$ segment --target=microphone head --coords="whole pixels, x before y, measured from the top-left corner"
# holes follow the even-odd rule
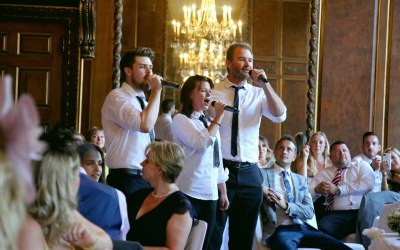
[[[251,74],[253,70],[251,70],[253,69],[249,70],[249,75],[251,75]]]

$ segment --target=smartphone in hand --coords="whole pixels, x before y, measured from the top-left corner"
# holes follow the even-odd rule
[[[382,157],[382,163],[386,163],[386,166],[384,170],[387,172],[389,172],[391,169],[391,154],[389,153],[385,153]]]

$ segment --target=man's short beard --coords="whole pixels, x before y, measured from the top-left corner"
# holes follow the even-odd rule
[[[148,84],[144,83],[140,83],[136,81],[132,78],[132,82],[131,80],[133,86],[132,86],[134,89],[144,91],[144,92],[149,90],[149,88]]]
[[[364,153],[366,157],[370,159],[374,159],[375,158],[377,154],[374,156],[372,154],[368,153]]]
[[[239,71],[235,71],[237,72],[232,72],[232,74],[235,78],[241,82],[242,81],[249,79],[249,75],[245,75],[241,73],[243,72]]]

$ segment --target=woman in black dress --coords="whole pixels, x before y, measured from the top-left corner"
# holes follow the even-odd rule
[[[193,214],[190,202],[182,192],[180,192],[175,184],[175,180],[179,175],[182,169],[184,156],[183,150],[179,146],[174,143],[168,142],[155,142],[148,145],[146,149],[146,158],[141,164],[143,167],[143,178],[151,184],[152,188],[148,189],[142,189],[137,191],[127,198],[128,214],[130,225],[130,231],[128,232],[127,239],[133,241],[138,241],[142,246],[164,247],[171,249],[183,249],[186,243],[192,224],[193,219]]]

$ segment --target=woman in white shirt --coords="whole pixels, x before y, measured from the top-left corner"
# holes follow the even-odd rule
[[[205,119],[204,112],[210,107],[211,91],[214,86],[212,80],[204,76],[196,75],[188,78],[181,89],[180,100],[182,106],[180,112],[174,118],[172,124],[173,139],[178,145],[182,147],[185,153],[184,167],[177,181],[177,184],[180,190],[187,195],[193,206],[197,214],[198,219],[206,221],[208,225],[206,236],[204,242],[203,249],[208,249],[208,245],[215,222],[217,208],[218,194],[218,189],[220,192],[220,200],[219,209],[225,210],[229,207],[229,202],[227,196],[225,182],[228,178],[223,168],[221,154],[219,130],[220,125],[224,112],[225,103],[217,101],[213,104],[215,115],[214,120]]]

